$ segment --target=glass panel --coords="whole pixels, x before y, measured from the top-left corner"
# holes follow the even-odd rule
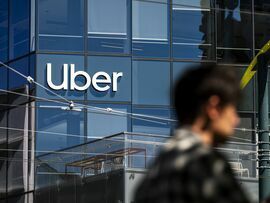
[[[1,4],[0,11],[0,61],[7,61],[8,57],[8,0],[0,0],[0,6]]]
[[[38,9],[39,31],[39,49],[44,50],[69,51],[83,51],[83,47],[84,14],[84,0],[57,0],[57,4],[54,0],[39,0],[38,3],[39,11]]]
[[[212,5],[210,4],[212,4],[211,0],[172,0],[173,4],[179,6],[185,7],[198,8],[209,9]]]
[[[237,129],[236,128],[234,136],[226,143],[226,144],[223,149],[219,149],[228,157],[230,163],[234,164],[240,162],[246,170],[246,172],[244,173],[240,173],[236,171],[235,175],[237,176],[244,177],[251,177],[256,178],[257,174],[256,175],[257,168],[256,170],[257,164],[256,157],[257,151],[257,146],[255,138],[255,132],[250,132],[249,130],[255,128],[253,116],[255,116],[252,114],[240,114],[241,122]],[[250,129],[248,130],[242,130],[240,129]]]
[[[36,70],[37,74],[37,81],[55,92],[55,93],[64,97],[67,99],[75,99],[79,100],[84,98],[84,91],[74,90],[70,90],[70,83],[71,79],[69,76],[67,80],[63,79],[66,74],[70,76],[71,63],[75,65],[75,72],[84,70],[84,56],[64,55],[37,55],[37,66]],[[48,91],[47,91],[40,87],[37,87],[37,96],[55,99],[60,99],[57,96]],[[58,86],[62,84],[67,84],[67,88],[65,91],[64,87],[59,90],[54,90],[48,85],[48,81],[50,77],[51,76],[51,80],[52,84]],[[77,85],[81,86],[85,84],[85,78],[81,76],[78,76],[74,79]],[[48,66],[47,65],[49,62],[51,65],[51,74],[47,77]],[[65,73],[64,68],[64,64],[67,64],[67,73]]]
[[[252,16],[250,13],[252,8],[250,0],[246,1],[247,0],[228,1],[218,0],[217,3],[217,59],[223,62],[236,63],[247,63],[251,60],[252,54],[252,49],[251,51],[252,43],[252,26]]]
[[[214,5],[210,5],[210,1],[201,1],[201,3],[198,1],[179,1],[174,1],[172,13],[173,17],[173,29],[172,33],[173,41],[173,57],[178,58],[193,59],[208,60],[215,59],[215,51],[214,24]]]
[[[159,119],[146,118],[142,117],[138,117],[134,116],[132,120],[132,130],[133,132],[146,133],[162,135],[169,135],[171,131],[171,128],[170,128],[173,123],[173,122],[163,120]],[[153,108],[147,108],[133,107],[133,113],[136,114],[140,114],[163,118],[168,120],[169,118],[170,120],[170,113],[169,109]]]
[[[140,104],[161,105],[170,105],[170,65],[168,62],[138,61],[134,61],[133,64],[133,91],[132,89],[133,95],[133,104]]]
[[[99,91],[94,88],[92,84],[88,91],[88,100],[105,101],[131,101],[131,58],[127,57],[109,57],[89,56],[88,59],[88,66],[87,71],[92,77],[96,73],[102,71],[106,72],[111,78],[111,84],[106,84],[99,83],[99,87],[104,87],[107,85],[109,89],[105,91]],[[120,77],[115,76],[117,75],[113,75],[113,73],[122,73],[124,74]],[[98,77],[98,79],[104,79],[104,77]],[[112,88],[116,88],[115,90]]]
[[[95,52],[102,52],[125,53],[129,53],[129,43],[128,39],[129,37],[128,20],[127,11],[129,7],[129,0],[88,0],[88,50]]]
[[[173,65],[173,82],[177,82],[175,81],[178,80],[185,72],[186,71],[189,69],[195,67],[193,66],[197,64],[190,62],[174,62]]]
[[[84,113],[77,111],[66,111],[60,108],[63,107],[55,103],[47,102],[38,102],[37,119],[37,131],[40,131],[36,135],[36,155],[52,152],[56,150],[64,149],[70,147],[78,145],[84,142]]]
[[[6,188],[6,181],[7,173],[6,169],[7,163],[7,151],[5,151],[7,148],[7,111],[3,110],[1,110],[0,113],[0,198],[6,197],[5,196],[7,191]],[[1,106],[0,108],[2,108]]]
[[[254,111],[254,101],[253,103],[254,97],[254,77],[242,91],[242,97],[240,102],[238,106],[238,111]],[[246,67],[234,66],[235,67],[227,66],[223,66],[223,68],[232,68],[236,73],[239,80],[240,81],[243,75],[246,70]]]
[[[9,37],[10,35],[9,44],[10,47],[9,52],[9,59],[13,59],[17,57],[28,53],[29,51],[29,29],[30,29],[29,25],[30,19],[29,21],[30,9],[30,4],[29,0],[11,0],[10,3],[10,12],[9,33]]]
[[[27,198],[28,194],[24,194],[24,195],[15,196],[15,197],[8,198],[8,203],[29,203],[28,199]]]
[[[4,91],[7,90],[7,86],[8,86],[7,82],[8,78],[7,71],[8,73],[7,68],[6,68],[2,66],[0,66],[0,90],[1,88],[0,93],[0,104],[6,104],[8,99],[7,97],[7,93]],[[0,106],[0,109],[3,109],[1,108],[5,106]]]
[[[112,113],[108,112],[105,110],[101,111],[93,110],[89,110],[88,113],[88,131],[87,135],[88,139],[91,139],[104,137],[123,132],[130,131],[130,117],[123,113]],[[106,104],[95,104],[94,106],[97,107],[105,109],[110,108],[117,111],[126,112],[130,112],[130,108],[128,105]],[[92,107],[94,105],[92,103],[91,105]]]
[[[25,88],[28,83],[26,79],[18,74],[18,73],[13,72],[12,70],[9,70],[9,89],[13,91],[17,91],[16,90],[21,88]],[[17,61],[13,62],[9,64],[10,66],[11,67],[26,76],[30,75],[29,74],[29,57],[25,57]]]
[[[28,190],[28,152],[29,148],[28,135],[28,128],[29,116],[28,105],[24,105],[10,110],[9,112],[8,123],[9,130],[8,131],[8,150],[9,148],[8,155],[9,159],[8,164],[8,191],[10,194],[17,193],[22,193]]]
[[[29,84],[27,80],[23,77],[20,75],[16,73],[11,70],[8,70],[8,74],[9,82],[8,86],[10,91],[19,93],[17,94],[16,93],[9,93],[9,103],[18,104],[20,104],[24,102],[28,102],[28,98],[26,95],[30,94],[29,93]],[[27,76],[29,75],[29,57],[25,57],[21,59],[20,59],[9,64],[12,68],[18,71],[24,75]],[[20,94],[24,94],[24,96],[20,95],[17,95]]]
[[[258,1],[254,1],[254,5],[255,11],[254,16],[255,36],[255,48],[258,50],[262,48],[270,39],[270,32],[269,28],[270,24],[270,14],[269,16],[270,10],[270,2],[267,0],[262,0]]]
[[[132,9],[132,47],[133,55],[144,57],[169,57],[169,6],[166,1],[166,3],[155,3],[148,1],[143,1],[133,0]]]
[[[31,2],[31,20],[30,24],[31,22],[30,29],[31,29],[30,32],[30,51],[34,51],[36,50],[36,46],[35,42],[36,38],[36,11],[35,13],[36,5],[36,0],[30,0]]]

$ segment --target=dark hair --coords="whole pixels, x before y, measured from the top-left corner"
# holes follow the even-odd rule
[[[220,107],[223,107],[229,104],[237,105],[240,99],[241,92],[240,87],[240,81],[233,70],[229,68],[222,68],[215,65],[199,65],[191,66],[179,79],[176,83],[174,90],[174,104],[179,122],[179,125],[189,125],[193,123],[197,117],[203,113],[203,108],[211,96],[215,95],[220,98]]]

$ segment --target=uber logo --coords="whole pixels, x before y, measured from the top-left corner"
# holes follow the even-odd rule
[[[63,80],[61,84],[57,85],[54,84],[52,80],[52,66],[51,62],[46,64],[47,74],[47,82],[48,86],[54,90],[68,90],[69,87],[71,91],[72,90],[76,90],[83,91],[87,89],[92,85],[94,89],[100,92],[108,91],[111,87],[113,92],[116,92],[118,89],[118,79],[123,76],[123,72],[113,72],[112,74],[112,78],[108,73],[101,71],[96,73],[91,77],[87,72],[83,71],[75,71],[75,66],[74,64],[70,64],[70,71],[69,70],[69,65],[67,64],[63,64]],[[84,77],[85,79],[85,84],[80,86],[76,83],[76,77]],[[68,81],[69,77],[68,78],[70,72],[70,80],[71,81]]]

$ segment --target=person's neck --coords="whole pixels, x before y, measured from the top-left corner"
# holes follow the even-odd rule
[[[213,145],[213,133],[209,130],[204,130],[203,128],[204,124],[204,120],[202,119],[197,119],[191,126],[191,131],[192,131],[199,136],[200,136],[200,137],[205,145]]]

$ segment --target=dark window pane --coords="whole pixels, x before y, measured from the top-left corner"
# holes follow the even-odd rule
[[[88,0],[88,50],[94,52],[101,52],[124,53],[129,53],[129,39],[128,41],[130,35],[128,27],[128,16],[129,0]]]
[[[38,104],[37,117],[37,131],[40,131],[36,135],[36,155],[52,152],[56,150],[64,149],[70,147],[83,143],[84,139],[83,134],[84,136],[84,127],[83,123],[84,119],[84,113],[75,111],[66,111],[60,108],[62,106],[55,103],[41,102]]]
[[[9,54],[10,54],[9,58],[12,59],[17,57],[28,53],[29,51],[29,25],[30,5],[29,0],[11,0],[10,3],[10,8],[9,37],[10,35],[9,44],[10,44],[9,49],[10,47]]]
[[[133,91],[132,89],[133,95],[133,104],[140,104],[161,105],[170,105],[170,68],[170,64],[167,62],[140,61],[139,61],[134,61],[133,64]]]
[[[88,59],[88,65],[87,72],[92,76],[96,73],[102,71],[106,72],[111,78],[111,82],[109,85],[108,83],[109,89],[105,91],[97,91],[92,84],[88,91],[88,100],[105,101],[130,101],[131,99],[131,58],[127,57],[109,57],[89,56]],[[114,77],[112,72],[119,73],[123,73],[123,76],[119,77]],[[103,87],[107,84],[99,84],[99,86]],[[117,91],[113,91],[113,87],[117,88]],[[113,78],[116,78],[115,83]],[[102,78],[97,77],[101,80]]]
[[[84,99],[84,91],[70,90],[70,84],[71,78],[70,80],[70,76],[67,81],[63,80],[64,70],[64,64],[67,64],[68,71],[68,75],[70,75],[71,64],[75,64],[75,71],[84,71],[84,60],[83,56],[65,55],[42,55],[37,55],[37,66],[36,70],[37,74],[37,81],[56,93],[67,99]],[[52,69],[51,80],[54,85],[60,85],[64,82],[68,83],[68,89],[66,90],[63,89],[59,90],[54,90],[48,85],[47,80],[48,80],[47,75],[48,68],[47,64],[51,62],[51,71]],[[41,87],[37,87],[37,96],[54,99],[59,99],[59,97],[55,95]],[[77,76],[75,79],[77,85],[85,85],[85,78]]]
[[[11,70],[9,70],[9,86],[8,86],[10,90],[15,91],[22,88],[25,88],[28,83],[26,79],[17,73],[16,73]],[[29,74],[29,57],[25,57],[21,59],[20,59],[17,61],[10,63],[9,66],[26,76],[30,75]]]
[[[172,122],[159,119],[153,119],[141,117],[136,117],[136,115],[133,119],[132,124],[132,130],[133,132],[146,133],[164,135],[169,135],[170,133]],[[170,119],[170,113],[169,109],[153,108],[147,108],[133,107],[133,113],[136,114],[142,114],[151,116],[156,117],[160,117],[166,119]]]
[[[149,1],[145,1],[133,0],[132,3],[132,47],[133,55],[143,57],[169,57],[169,24],[170,26],[169,19],[169,4],[165,3],[154,3]]]
[[[7,101],[7,93],[4,91],[7,90],[8,84],[7,85],[8,80],[8,77],[7,72],[8,74],[7,68],[6,68],[2,66],[0,66],[0,90],[1,88],[0,93],[0,103],[5,104]],[[0,109],[2,108],[0,105]]]
[[[270,28],[269,30],[270,22],[270,2],[267,0],[262,0],[258,1],[254,1],[255,12],[254,14],[255,38],[255,48],[258,50],[262,48],[270,39]]]
[[[83,41],[84,8],[84,0],[56,0],[39,0],[38,3],[39,11],[38,15],[39,23],[39,49],[44,50],[69,51],[83,51]]]
[[[128,105],[106,104],[95,104],[94,106],[97,107],[105,109],[110,108],[117,111],[125,112],[126,113],[112,113],[105,111],[107,110],[102,111],[94,110],[88,110],[88,131],[87,135],[88,139],[92,139],[97,138],[108,136],[119,133],[124,132],[130,131],[130,120],[129,116],[125,114],[130,112],[130,108]],[[92,107],[94,105],[92,103],[91,105]]]
[[[29,118],[29,112],[28,105],[24,105],[10,110],[9,112],[8,123],[9,130],[8,131],[8,150],[9,148],[8,155],[9,159],[8,164],[8,192],[11,194],[17,193],[22,193],[28,190],[28,172],[29,168],[28,167],[29,155],[28,150],[29,151],[29,130],[28,122],[31,122]]]
[[[7,193],[6,186],[6,181],[7,173],[6,169],[7,163],[7,151],[4,150],[7,149],[7,111],[3,110],[1,110],[0,113],[0,153],[0,198],[6,197],[5,196],[6,191]],[[4,109],[2,108],[4,107],[0,106],[1,109]]]
[[[254,97],[254,79],[252,79],[248,84],[242,91],[242,97],[240,102],[238,106],[238,110],[241,111],[254,111],[254,101],[253,103]],[[240,81],[244,74],[246,70],[246,68],[245,67],[235,66],[233,67],[229,66],[225,66],[222,68],[233,68],[236,73],[239,80]]]
[[[202,1],[205,2],[201,4],[196,1],[190,1],[192,2],[185,1],[175,0],[173,6],[172,10],[173,20],[173,57],[178,58],[193,59],[208,60],[215,59],[214,28],[214,5],[208,1]]]
[[[1,4],[0,11],[0,61],[7,61],[8,57],[8,0],[0,0],[0,6]]]
[[[247,63],[251,60],[252,54],[252,49],[251,51],[252,43],[252,24],[251,5],[251,1],[239,1],[241,0],[233,1],[226,1],[218,0],[217,3],[217,59],[222,62],[237,63]],[[248,11],[248,5],[250,6]]]

